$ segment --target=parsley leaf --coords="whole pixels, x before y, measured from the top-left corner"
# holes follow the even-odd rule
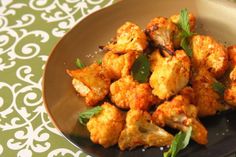
[[[182,38],[181,43],[181,47],[185,50],[186,54],[190,57],[192,57],[192,50],[189,45],[189,40],[188,42],[187,38]]]
[[[97,107],[94,107],[79,114],[79,122],[84,125],[86,125],[86,124],[89,120],[90,118],[99,113],[104,109],[100,106],[95,106]]]
[[[102,59],[100,59],[96,62],[100,65],[102,64]]]
[[[181,33],[181,37],[182,37],[180,46],[185,50],[186,54],[190,57],[192,57],[192,51],[189,45],[189,43],[188,38],[192,36],[193,34],[190,30],[190,26],[189,21],[188,12],[186,8],[184,9],[182,9],[180,13],[180,17],[178,25],[179,25],[179,29],[180,27],[182,31]]]
[[[150,74],[150,64],[148,59],[146,55],[142,54],[135,60],[135,61],[131,69],[131,73],[135,80],[136,80],[141,83],[147,82],[148,80],[148,78]]]
[[[176,156],[180,150],[184,149],[189,143],[191,136],[192,131],[192,127],[190,126],[186,132],[183,132],[181,131],[177,134],[176,135],[174,138],[174,139],[170,148],[167,152],[164,153],[164,157],[176,157]]]
[[[180,12],[180,14],[179,25],[183,32],[182,31],[183,35],[183,36],[188,37],[192,35],[193,33],[190,31],[190,27],[188,14],[188,10],[185,8],[186,9],[182,9]]]
[[[220,82],[217,81],[212,84],[212,89],[222,95],[223,95],[226,88],[227,87],[223,86],[225,85]]]
[[[78,57],[76,60],[76,63],[75,63],[78,68],[84,68],[85,66]]]

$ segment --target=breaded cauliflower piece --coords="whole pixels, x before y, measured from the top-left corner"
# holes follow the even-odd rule
[[[234,107],[236,107],[236,44],[235,46],[231,46],[226,50],[228,50],[230,65],[230,69],[231,71],[229,77],[229,85],[227,89],[225,90],[224,95],[224,100],[230,105]]]
[[[193,32],[195,30],[196,22],[196,17],[191,13],[188,14],[189,20],[189,24],[191,32]],[[180,16],[180,14],[175,14],[177,15],[173,15],[169,18],[174,24],[178,25]]]
[[[113,51],[115,53],[126,53],[130,51],[142,52],[147,46],[147,38],[145,34],[140,27],[135,24],[130,22],[126,22],[125,24],[120,27],[117,31],[116,37],[116,41],[105,46],[105,50],[106,49]]]
[[[155,51],[151,53],[149,57],[150,67],[151,72],[153,72],[155,68],[158,64],[158,62],[162,62],[164,58],[160,55],[160,51],[161,50],[157,49]]]
[[[236,66],[236,45],[232,45],[234,46],[229,46],[227,49],[228,54],[231,67],[232,67]]]
[[[152,118],[155,123],[163,128],[166,124],[167,125],[173,128],[178,129],[182,131],[186,131],[189,126],[192,126],[192,139],[196,141],[197,143],[202,144],[207,144],[208,140],[207,139],[207,131],[205,128],[197,118],[197,107],[191,104],[190,102],[192,101],[193,97],[193,89],[189,87],[186,87],[183,92],[183,95],[178,95],[174,97],[171,101],[165,101],[163,104],[159,105],[155,112],[153,113]]]
[[[73,78],[72,83],[75,89],[81,96],[85,97],[85,101],[87,105],[92,106],[96,105],[99,101],[103,100],[108,93],[109,91],[110,83],[110,79],[107,74],[105,70],[99,65],[96,63],[84,68],[75,70],[67,70],[67,73]]]
[[[126,118],[126,122],[125,129],[121,132],[118,143],[119,147],[121,150],[132,149],[138,146],[146,146],[144,147],[158,146],[156,147],[170,145],[174,137],[163,129],[152,123],[150,114],[148,112],[140,110],[138,110],[132,109],[128,111]]]
[[[99,144],[106,148],[107,148],[116,144],[117,144],[120,134],[124,127],[125,123],[125,114],[122,113],[119,109],[112,105],[106,102],[101,106],[103,109],[100,113],[96,115],[91,118],[90,119],[87,124],[87,128],[90,133],[90,139],[91,139],[93,143]]]
[[[162,57],[157,51],[155,55],[157,62],[158,63],[155,63],[151,62],[151,66],[151,67],[155,67],[149,81],[150,85],[153,89],[152,93],[157,96],[161,99],[167,99],[172,96],[176,94],[184,87],[188,84],[190,75],[190,60],[189,58],[183,50],[176,50],[174,56],[166,57]]]
[[[114,52],[108,51],[104,56],[102,60],[102,65],[106,70],[108,73],[110,78],[113,79],[118,79],[125,76],[130,74],[130,70],[137,56],[136,52],[132,51],[121,55],[113,53]]]
[[[232,81],[234,82],[231,82],[229,87],[225,90],[224,95],[224,100],[230,105],[234,107],[236,107],[236,81]]]
[[[122,78],[112,83],[110,87],[110,91],[111,101],[117,105],[119,107],[123,109],[131,109],[129,108],[136,109],[146,110],[153,104],[155,104],[159,102],[159,99],[152,94],[151,88],[148,83],[139,83],[133,79],[133,77],[129,75],[129,76],[122,77]]]
[[[198,68],[202,66],[206,67],[208,71],[210,71],[213,75],[213,76],[218,78],[224,74],[227,69],[228,65],[228,54],[224,46],[216,41],[211,37],[209,36],[199,35],[195,35],[194,37],[193,35],[191,42],[192,42],[192,46],[193,54],[192,59],[194,68],[198,69]]]
[[[196,74],[194,74],[192,82],[192,86],[194,90],[195,96],[195,103],[194,103],[198,108],[198,116],[202,117],[204,116],[208,116],[215,115],[217,111],[219,111],[223,109],[223,105],[220,102],[220,95],[213,89],[212,85],[217,81],[208,70],[204,68],[200,68]]]
[[[157,17],[153,19],[152,19],[148,24],[146,28],[146,32],[151,39],[152,40],[153,40],[156,46],[158,46],[160,45],[166,48],[171,51],[174,51],[173,38],[175,33],[176,34],[178,31],[178,27],[168,19],[164,17]]]

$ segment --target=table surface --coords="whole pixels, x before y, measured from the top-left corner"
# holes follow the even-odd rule
[[[52,49],[59,39],[83,17],[92,12],[104,7],[112,4],[115,0],[38,0],[24,1],[0,0],[0,133],[0,156],[7,157],[25,157],[36,156],[43,157],[62,156],[83,157],[87,155],[77,148],[60,135],[59,131],[55,129],[50,121],[43,105],[41,90],[42,76],[45,64]]]
[[[42,76],[45,64],[52,49],[59,39],[83,17],[99,9],[112,4],[116,0],[55,0],[51,1],[37,0],[26,1],[0,0],[0,132],[0,156],[7,157],[29,157],[33,156],[37,157],[48,156],[48,157],[61,156],[83,157],[87,155],[73,145],[60,135],[59,131],[54,127],[50,121],[43,105],[42,95],[41,90]],[[236,157],[234,155],[229,157]]]

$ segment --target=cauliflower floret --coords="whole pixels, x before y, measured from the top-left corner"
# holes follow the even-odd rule
[[[226,89],[224,93],[224,100],[230,105],[234,107],[236,107],[236,81],[232,81],[234,82],[231,82],[229,88]]]
[[[153,95],[152,96],[151,88],[148,83],[139,83],[132,78],[133,77],[129,75],[129,76],[122,77],[122,78],[112,83],[110,87],[110,93],[112,102],[116,104],[119,107],[123,109],[131,109],[129,108],[137,109],[146,110],[153,104],[154,104],[158,103],[159,99]]]
[[[67,70],[67,73],[73,78],[72,83],[77,92],[82,96],[85,97],[86,104],[90,106],[92,106],[96,105],[99,101],[103,100],[108,93],[109,91],[110,84],[110,80],[103,68],[99,65],[95,63],[85,68],[74,70]]]
[[[147,47],[147,39],[145,34],[141,29],[141,28],[134,24],[130,22],[126,22],[125,24],[120,27],[117,31],[116,37],[116,41],[113,43],[108,44],[108,45],[104,48],[112,51],[115,53],[126,53],[130,51],[134,51],[141,52]]]
[[[132,149],[138,146],[143,146],[147,147],[154,146],[158,146],[156,147],[170,145],[173,139],[173,136],[161,128],[152,123],[150,114],[147,111],[137,110],[132,109],[128,111],[126,118],[126,122],[125,129],[121,132],[118,143],[120,149],[123,150],[128,149]]]
[[[202,66],[206,67],[208,71],[210,71],[213,75],[214,77],[218,77],[222,76],[227,69],[228,65],[228,54],[224,46],[216,42],[213,38],[209,36],[200,35],[196,35],[192,37],[192,44],[193,54],[192,59],[194,68],[198,69],[198,68]]]
[[[188,14],[189,20],[190,31],[191,30],[193,32],[195,28],[196,22],[196,17],[191,13]],[[177,15],[173,15],[169,18],[174,24],[178,25],[180,16],[180,14],[175,14]]]
[[[176,50],[174,56],[166,57],[162,57],[159,52],[156,51],[155,57],[158,57],[154,60],[157,60],[157,63],[153,63],[151,62],[151,67],[155,67],[149,81],[150,85],[153,89],[152,93],[157,96],[161,99],[167,99],[172,96],[178,93],[182,88],[186,86],[189,80],[190,74],[190,60],[189,58],[183,50]]]
[[[134,51],[126,53],[121,55],[113,53],[114,52],[108,51],[104,56],[102,60],[102,66],[106,69],[108,73],[110,78],[113,79],[119,79],[119,78],[130,74],[130,70],[135,60],[137,55],[136,54]]]
[[[160,105],[158,107],[154,113],[153,112],[152,118],[156,124],[157,124],[163,127],[166,125],[170,126],[170,127],[184,131],[186,131],[189,126],[192,126],[193,131],[192,132],[192,137],[197,143],[202,144],[207,144],[207,131],[203,125],[197,119],[197,107],[189,103],[192,101],[193,97],[193,92],[192,88],[188,87],[186,87],[182,93],[184,94],[178,95],[171,100],[172,101],[167,101]]]
[[[227,48],[227,50],[228,54],[231,67],[232,67],[236,66],[236,45],[232,46],[231,46]]]
[[[174,33],[175,35],[178,31],[178,27],[168,19],[164,17],[157,17],[153,19],[148,23],[148,24],[146,28],[146,32],[149,36],[154,42],[156,46],[160,46],[159,45],[164,47],[171,51],[175,50],[174,49],[173,41]]]
[[[194,90],[195,96],[195,103],[194,103],[198,108],[198,116],[202,117],[205,116],[215,115],[217,111],[219,111],[223,109],[223,105],[219,102],[220,100],[220,96],[212,87],[216,80],[208,70],[204,68],[200,68],[196,74],[194,74],[192,82],[192,86]]]
[[[230,65],[230,69],[231,71],[229,77],[229,87],[225,90],[224,95],[224,100],[230,105],[234,107],[236,107],[236,46],[230,46],[229,48],[228,46],[228,50]]]
[[[103,109],[100,113],[96,115],[91,118],[90,119],[87,124],[88,131],[90,132],[90,138],[94,143],[99,144],[106,148],[116,144],[118,141],[120,134],[124,127],[125,123],[125,115],[118,109],[114,106],[106,102],[101,106]]]

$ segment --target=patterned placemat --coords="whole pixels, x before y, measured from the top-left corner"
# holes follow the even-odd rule
[[[87,156],[60,135],[51,123],[45,110],[43,104],[41,89],[42,77],[44,66],[50,52],[58,40],[83,17],[99,9],[112,4],[115,0],[32,0],[28,1],[10,0],[0,0],[0,156],[7,157],[38,157],[53,157],[62,156],[80,157]]]

